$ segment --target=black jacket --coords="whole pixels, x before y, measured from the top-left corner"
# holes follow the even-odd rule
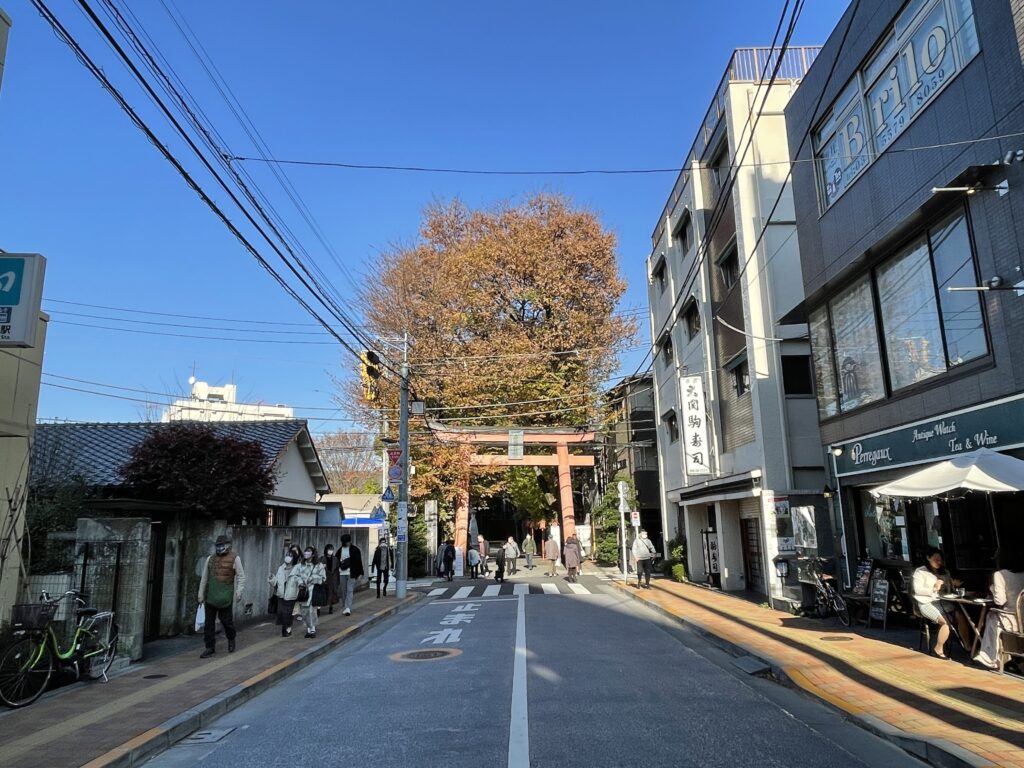
[[[349,545],[350,553],[348,566],[350,576],[354,578],[358,578],[363,576],[365,572],[361,552],[357,546],[353,544]],[[344,569],[344,562],[343,560],[338,563],[340,568]]]
[[[371,563],[371,567],[381,571],[390,571],[394,564],[394,557],[389,547],[386,550],[387,554],[382,564],[382,559],[381,555],[382,549],[378,546],[375,550]]]

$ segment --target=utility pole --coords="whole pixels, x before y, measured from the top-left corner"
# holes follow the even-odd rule
[[[408,574],[408,550],[409,456],[409,432],[408,428],[409,404],[408,332],[403,336],[403,358],[401,368],[399,416],[399,446],[401,451],[400,462],[402,473],[399,489],[397,519],[397,540],[396,565],[397,577],[396,596],[399,600],[406,598]]]
[[[618,483],[620,522],[621,550],[623,583],[628,585],[628,566],[627,553],[625,516],[628,504],[627,499],[627,494],[628,488],[626,482],[620,480]]]

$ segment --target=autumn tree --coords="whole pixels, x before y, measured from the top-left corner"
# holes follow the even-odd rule
[[[331,489],[336,493],[381,493],[381,467],[374,436],[366,432],[339,431],[318,435],[316,439],[317,450]]]
[[[601,417],[599,399],[603,384],[618,366],[618,351],[635,336],[635,323],[614,313],[625,288],[615,258],[616,237],[604,228],[596,215],[557,195],[539,194],[519,204],[504,203],[485,210],[472,210],[458,200],[427,207],[417,241],[382,253],[362,296],[366,319],[374,336],[410,336],[411,384],[417,399],[425,401],[431,420],[470,426],[589,426]],[[415,429],[413,457],[418,469],[413,488],[415,496],[450,500],[459,480],[465,477],[469,450],[465,445],[440,445],[425,434],[422,421]],[[503,487],[503,474],[474,474],[474,495],[493,493]],[[377,407],[396,409],[397,387],[384,384]],[[344,399],[359,399],[355,387]]]
[[[177,503],[195,515],[225,519],[230,523],[259,522],[265,518],[265,498],[272,493],[276,483],[275,474],[259,443],[218,434],[212,426],[199,423],[175,423],[157,428],[133,449],[131,456],[120,472],[125,482],[139,498]]]

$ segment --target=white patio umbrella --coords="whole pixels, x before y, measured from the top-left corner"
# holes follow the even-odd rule
[[[952,490],[962,489],[986,492],[1009,492],[1024,491],[1024,461],[986,448],[980,448],[917,471],[897,480],[871,489],[871,493],[876,496],[915,497],[936,496]]]

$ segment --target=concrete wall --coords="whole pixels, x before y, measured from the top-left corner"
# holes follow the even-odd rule
[[[48,318],[43,314],[40,319],[36,347],[31,349],[0,349],[0,625],[8,621],[11,607],[17,599],[22,564],[20,543],[24,534],[25,497],[24,490],[28,474],[29,447],[36,420],[42,363]],[[2,54],[6,28],[0,11],[0,54]],[[18,502],[12,510],[7,502],[8,495],[17,498]]]

